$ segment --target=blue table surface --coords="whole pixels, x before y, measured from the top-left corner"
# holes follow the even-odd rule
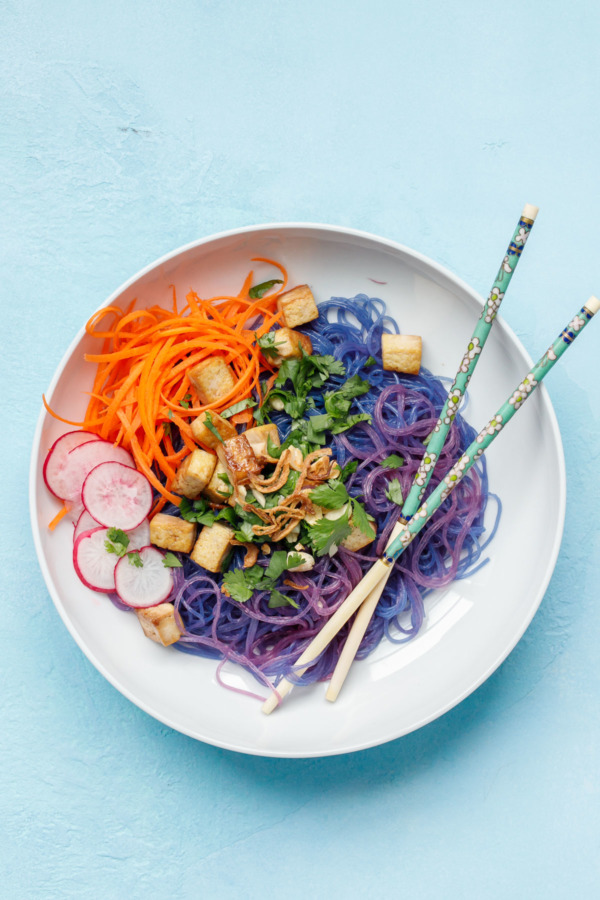
[[[579,304],[600,289],[598,260],[599,10],[596,4],[443,2],[208,0],[165,2],[2,0],[0,4],[2,340],[3,455],[1,672],[0,893],[1,898],[246,897],[316,897],[589,898],[598,896],[600,745],[598,640],[600,635],[597,510],[599,490],[598,326],[593,324],[547,381],[563,435],[568,483],[566,527],[558,563],[540,610],[518,647],[484,685],[452,711],[414,734],[368,751],[326,759],[280,760],[244,756],[195,742],[148,717],[106,682],[72,641],[50,600],[33,551],[27,500],[29,454],[43,391],[81,323],[121,282],[160,255],[199,237],[245,224],[309,220],[356,227],[397,240],[437,260],[485,295],[493,279],[508,233],[525,201],[540,205],[540,216],[502,312],[534,358]]]

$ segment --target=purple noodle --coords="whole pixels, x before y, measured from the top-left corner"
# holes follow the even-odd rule
[[[385,493],[390,480],[398,477],[405,497],[424,452],[423,440],[431,433],[447,394],[447,385],[423,368],[417,377],[383,371],[381,356],[381,333],[399,331],[381,300],[359,295],[352,299],[334,298],[319,307],[319,318],[303,329],[311,338],[315,354],[331,354],[345,364],[346,376],[331,377],[332,388],[356,373],[370,382],[372,390],[355,400],[352,412],[366,412],[372,415],[372,424],[361,423],[332,439],[333,455],[342,466],[355,459],[359,466],[347,481],[348,492],[362,501],[377,523],[378,539],[362,552],[339,551],[336,556],[319,558],[312,572],[289,574],[285,591],[300,607],[268,608],[268,592],[257,592],[243,605],[221,593],[219,576],[211,576],[186,557],[176,575],[177,582],[172,598],[185,631],[175,646],[180,651],[222,660],[217,673],[220,684],[222,663],[230,660],[247,668],[265,687],[285,676],[302,684],[331,677],[350,625],[343,629],[316,662],[301,678],[292,672],[295,660],[381,553],[402,510]],[[366,658],[384,637],[393,642],[409,641],[418,633],[424,621],[424,600],[430,592],[474,572],[488,561],[482,553],[494,534],[500,512],[499,499],[489,493],[485,463],[482,459],[450,496],[395,566],[357,655]],[[455,418],[429,487],[434,488],[476,434],[459,412]],[[490,535],[484,535],[483,517],[490,496],[497,502],[497,518]],[[290,420],[283,412],[272,415],[283,438],[289,432]],[[399,470],[380,465],[393,452],[405,458]],[[315,413],[323,412],[323,397],[314,393]],[[233,565],[241,564],[239,551]],[[376,363],[365,366],[370,356]]]

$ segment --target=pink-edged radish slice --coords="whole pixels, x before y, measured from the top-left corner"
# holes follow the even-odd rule
[[[146,518],[134,529],[127,532],[127,536],[130,542],[128,546],[128,550],[138,550],[150,544],[150,523],[148,518]]]
[[[129,531],[139,526],[151,511],[153,497],[151,485],[145,476],[136,470],[119,462],[103,462],[89,472],[83,484],[82,499],[85,507],[92,517],[103,525]]]
[[[81,516],[84,509],[80,494],[72,500],[64,499],[64,505],[67,510],[67,515],[71,522],[75,525]],[[96,528],[99,524],[101,523],[96,523]]]
[[[134,565],[127,556],[122,557],[117,564],[114,574],[116,591],[121,601],[128,606],[138,609],[155,606],[166,601],[173,589],[173,577],[170,568],[164,565],[164,554],[153,546],[148,546],[138,550],[142,563],[141,567]]]
[[[107,539],[108,529],[100,526],[80,534],[75,542],[73,550],[73,561],[76,572],[82,583],[94,591],[109,592],[115,591],[115,568],[119,560],[118,556],[107,551],[105,543]]]
[[[134,468],[134,461],[128,451],[107,441],[100,440],[86,443],[72,449],[68,454],[64,477],[64,481],[66,493],[64,498],[74,503],[80,498],[83,484],[87,476],[93,468],[104,462],[116,462]]]
[[[58,498],[63,499],[69,495],[65,485],[65,475],[68,470],[68,456],[71,450],[83,444],[100,440],[93,432],[78,430],[65,433],[54,442],[46,457],[43,468],[43,477],[47,487]]]
[[[83,508],[75,524],[73,538],[74,543],[81,534],[86,531],[90,531],[99,527],[102,524],[98,522]]]

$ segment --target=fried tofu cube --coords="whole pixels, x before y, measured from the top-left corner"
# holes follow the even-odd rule
[[[231,542],[234,536],[234,530],[216,521],[212,526],[204,526],[190,555],[191,559],[199,565],[211,572],[216,573],[220,572],[223,562],[228,554],[231,547]]]
[[[199,443],[213,449],[221,442],[209,428],[206,423],[208,421],[221,436],[223,441],[236,436],[237,430],[233,424],[212,410],[206,410],[199,415],[191,424],[191,429],[194,439]]]
[[[277,302],[278,310],[283,313],[284,325],[292,329],[315,319],[318,317],[318,311],[311,289],[305,284],[296,287],[280,295]]]
[[[348,536],[341,541],[341,546],[348,550],[356,552],[373,542],[374,538],[369,538],[360,528],[353,524],[353,520],[351,518],[350,523],[352,530]]]
[[[188,372],[188,378],[196,390],[201,403],[205,405],[218,401],[232,391],[236,383],[234,375],[230,367],[221,357],[215,356],[202,361]]]
[[[176,552],[190,553],[196,538],[196,524],[181,518],[163,513],[157,513],[150,522],[150,542],[158,547]]]
[[[303,352],[310,355],[313,348],[310,338],[300,332],[287,327],[283,327],[273,332],[273,345],[277,355],[269,359],[274,365],[279,366],[286,359],[297,358],[301,358]]]
[[[262,468],[250,443],[245,434],[241,434],[224,442],[217,447],[217,451],[220,461],[224,464],[231,475],[235,483],[239,485],[248,483],[251,475],[258,475]]]
[[[177,470],[176,475],[172,483],[172,491],[190,499],[196,499],[210,482],[217,463],[217,455],[201,449],[197,449],[184,459]]]
[[[270,438],[272,444],[278,447],[280,446],[280,438],[277,426],[273,423],[254,427],[246,430],[244,434],[257,457],[268,455],[268,439]]]
[[[382,352],[383,366],[385,370],[417,375],[420,370],[422,352],[422,340],[420,336],[412,335],[384,334],[382,336]]]
[[[216,466],[211,479],[209,483],[204,490],[204,496],[216,503],[233,505],[232,495],[233,493],[233,486],[227,469],[223,463],[219,460]],[[227,475],[229,483],[221,477]]]
[[[172,603],[164,603],[145,609],[135,610],[145,635],[152,640],[165,646],[169,646],[179,640],[181,634],[175,618],[175,611]]]

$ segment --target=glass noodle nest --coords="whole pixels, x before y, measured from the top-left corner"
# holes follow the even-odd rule
[[[246,603],[239,603],[220,592],[221,577],[205,572],[186,557],[183,568],[175,570],[174,604],[186,631],[174,646],[181,651],[223,660],[217,669],[220,682],[222,664],[228,660],[242,665],[266,686],[284,676],[301,684],[329,678],[334,669],[349,628],[345,626],[314,665],[300,677],[294,675],[292,664],[385,548],[392,528],[401,514],[401,507],[386,495],[391,481],[398,478],[405,498],[426,448],[424,442],[433,429],[447,395],[448,386],[423,368],[417,377],[383,371],[381,356],[381,334],[399,330],[381,300],[359,295],[352,299],[334,298],[319,305],[319,318],[301,329],[311,337],[315,354],[330,354],[344,363],[346,376],[331,376],[326,388],[333,391],[355,373],[371,382],[370,391],[354,400],[353,411],[371,414],[371,423],[362,422],[330,440],[334,457],[342,467],[354,460],[358,466],[346,483],[349,494],[361,501],[377,525],[377,539],[360,553],[340,549],[334,557],[320,557],[311,572],[287,573],[284,591],[299,605],[268,608],[268,591],[257,591]],[[367,656],[384,637],[393,642],[406,642],[417,634],[424,620],[424,600],[428,593],[476,571],[487,561],[482,554],[495,532],[500,510],[499,499],[489,493],[485,464],[483,458],[450,496],[394,568],[360,648],[358,659]],[[455,418],[429,487],[432,491],[476,434],[460,413]],[[490,496],[497,502],[495,522],[489,534],[484,535],[484,514]],[[290,429],[290,419],[285,413],[272,411],[271,418],[278,426],[282,442]],[[390,468],[381,463],[394,453],[405,460],[400,468]],[[323,393],[312,392],[316,415],[323,412]],[[242,567],[243,550],[237,549],[229,568]],[[176,507],[166,506],[165,512],[177,513]]]

